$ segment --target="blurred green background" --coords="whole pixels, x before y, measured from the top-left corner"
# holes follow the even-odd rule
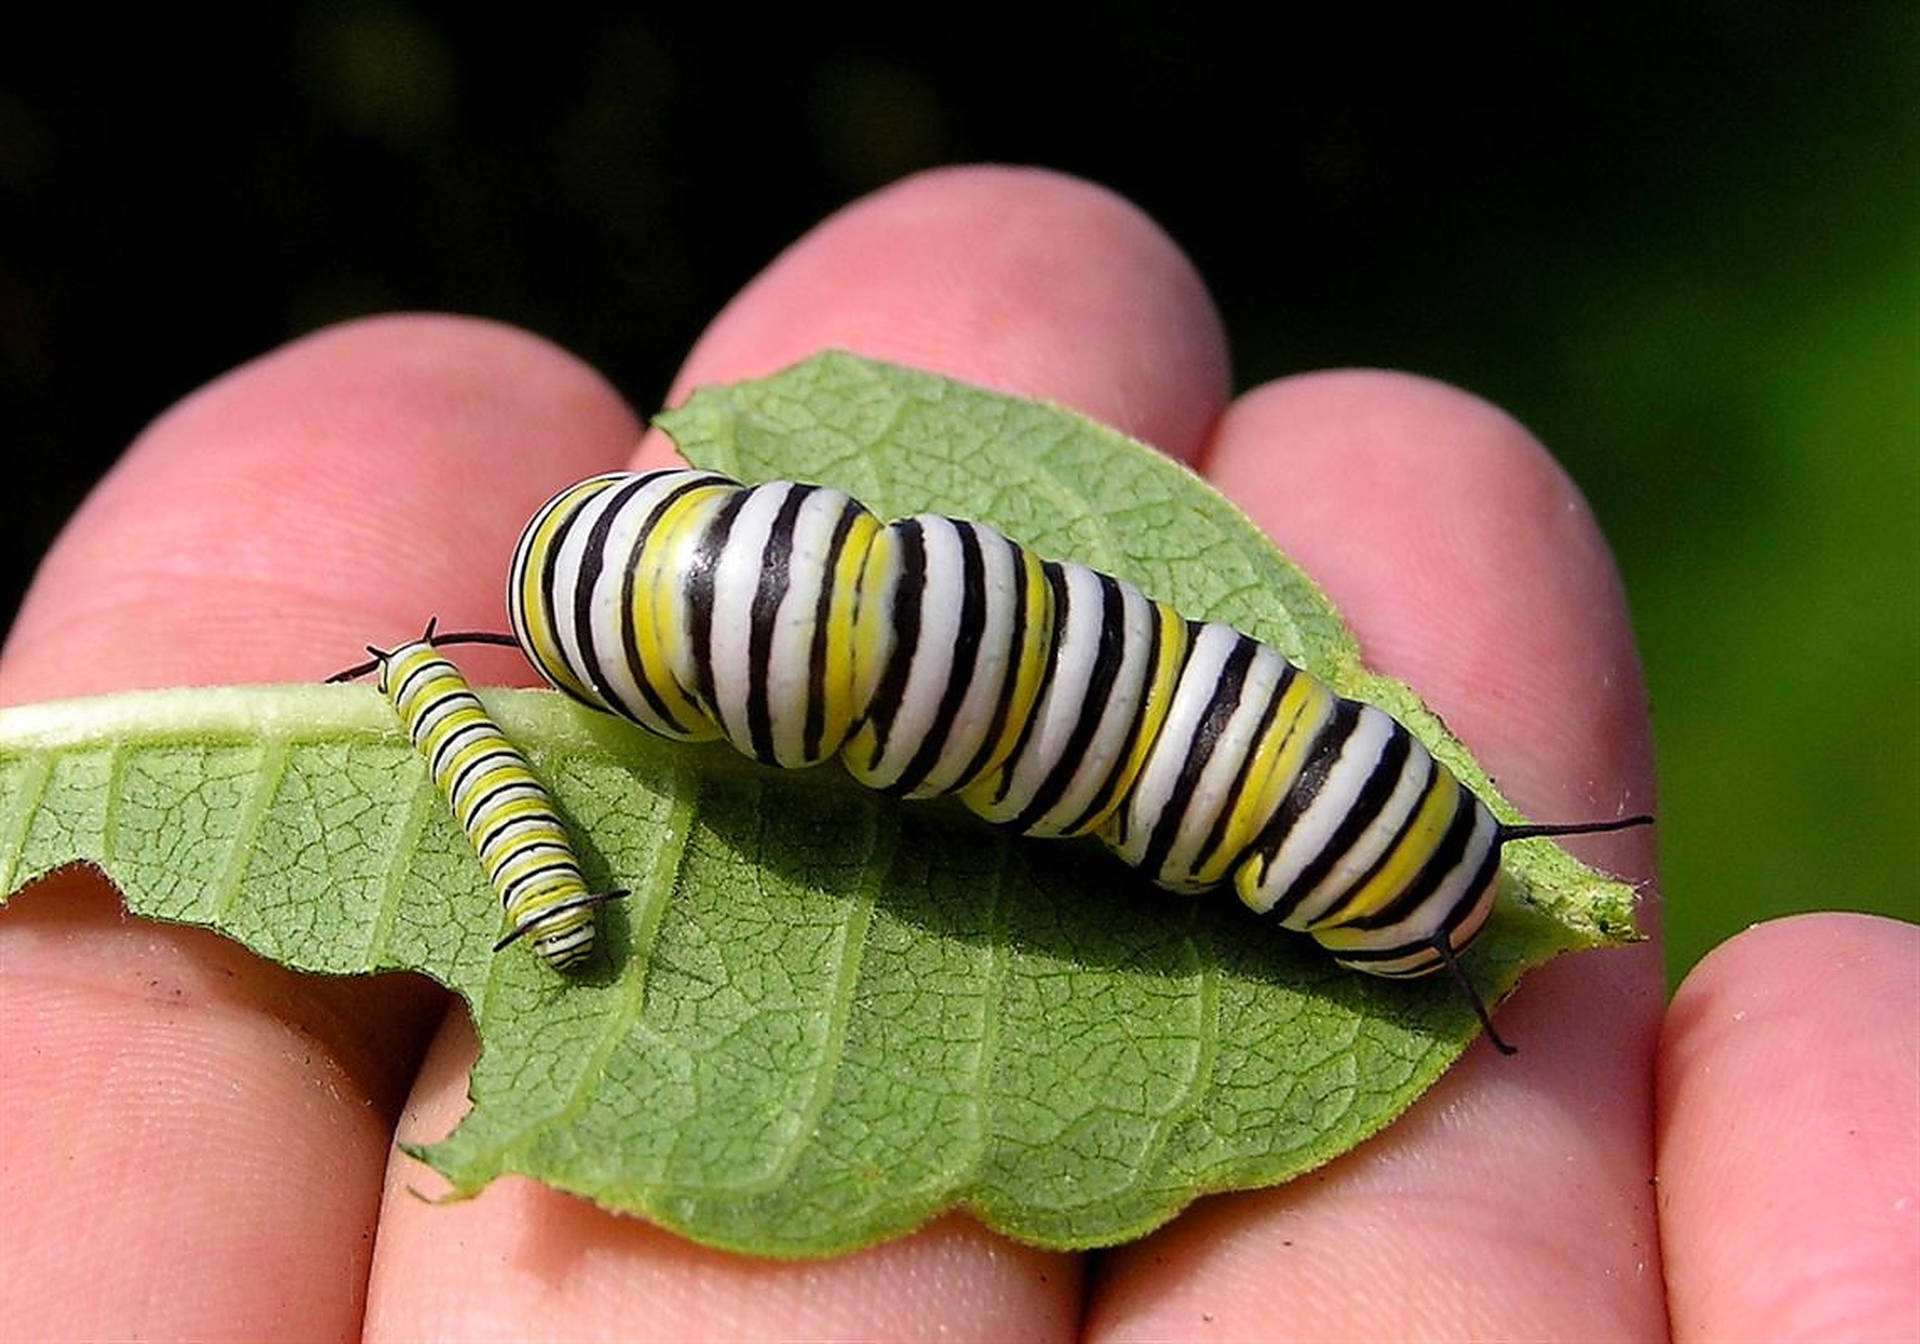
[[[1270,33],[1135,4],[1069,33],[1047,35],[1031,9],[891,18],[836,32],[816,11],[750,25],[734,14],[481,19],[456,6],[288,4],[203,33],[170,16],[11,39],[0,54],[0,414],[14,501],[0,548],[0,610],[7,618],[60,523],[139,426],[192,386],[288,337],[343,316],[396,308],[443,308],[497,316],[538,330],[594,361],[641,409],[655,408],[680,356],[718,306],[789,240],[845,201],[919,167],[977,159],[1048,164],[1101,181],[1139,201],[1181,241],[1212,285],[1236,339],[1239,383],[1341,363],[1400,366],[1454,381],[1508,407],[1563,456],[1620,552],[1647,664],[1661,756],[1661,810],[1672,973],[1745,924],[1790,910],[1841,907],[1920,915],[1920,8],[1906,4],[1714,4],[1387,18],[1377,12],[1292,16]]]

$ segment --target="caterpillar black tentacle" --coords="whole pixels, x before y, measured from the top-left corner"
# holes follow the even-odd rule
[[[473,643],[518,648],[518,641],[511,634],[483,631],[469,631],[436,633],[437,617],[431,619],[420,641],[436,649],[451,644]],[[371,656],[367,661],[333,674],[325,679],[325,684],[336,684],[355,680],[374,671],[397,651],[384,651],[367,644],[366,649]]]

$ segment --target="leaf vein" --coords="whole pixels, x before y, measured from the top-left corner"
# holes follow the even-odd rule
[[[378,966],[391,949],[394,930],[406,888],[406,878],[411,871],[427,822],[439,800],[436,789],[429,778],[410,795],[407,812],[400,825],[381,873],[378,898],[362,952],[362,965],[369,969]]]
[[[254,843],[265,824],[268,813],[289,768],[290,746],[284,738],[275,737],[268,740],[254,771],[254,783],[245,800],[219,875],[212,887],[213,898],[208,916],[209,922],[218,924],[230,916],[244,889]]]
[[[5,863],[0,869],[0,900],[14,889],[20,866],[24,861],[27,841],[33,822],[43,803],[52,778],[53,753],[49,751],[21,753],[27,763],[23,775],[23,785],[15,799],[9,799],[8,831],[0,857]]]
[[[872,830],[876,838],[863,865],[858,900],[852,903],[842,929],[823,1050],[812,1071],[814,1088],[798,1117],[794,1140],[756,1185],[766,1189],[776,1188],[789,1177],[810,1144],[815,1141],[817,1124],[833,1096],[846,1042],[847,1026],[858,983],[879,888],[891,864],[892,845],[878,837],[898,835],[897,827],[877,826]]]

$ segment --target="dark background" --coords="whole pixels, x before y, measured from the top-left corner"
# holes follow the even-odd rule
[[[452,6],[292,4],[199,33],[178,18],[11,37],[0,54],[0,430],[13,496],[0,537],[0,613],[6,620],[62,521],[143,423],[200,382],[305,330],[354,314],[413,307],[484,313],[538,330],[593,362],[641,409],[652,409],[703,323],[780,248],[848,199],[926,165],[984,159],[1051,165],[1103,182],[1139,202],[1181,241],[1211,284],[1235,337],[1239,384],[1345,363],[1404,367],[1458,382],[1515,412],[1568,462],[1619,549],[1648,663],[1662,756],[1663,838],[1675,970],[1732,930],[1775,911],[1844,905],[1920,918],[1920,63],[1920,11],[1909,2],[1817,6],[1769,1],[1395,18],[1375,9],[1294,19],[1267,32],[1123,5],[1063,35],[1036,30],[1037,8],[831,25],[815,10],[768,23],[731,12],[570,20],[553,9],[482,20]]]

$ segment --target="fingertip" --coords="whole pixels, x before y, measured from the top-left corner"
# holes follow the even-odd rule
[[[1245,394],[1230,408],[1205,460],[1208,476],[1275,532],[1283,547],[1358,613],[1381,612],[1376,642],[1390,649],[1406,613],[1428,610],[1439,597],[1456,607],[1466,577],[1503,559],[1537,561],[1530,539],[1515,534],[1512,522],[1552,526],[1581,502],[1546,450],[1506,412],[1461,389],[1413,374],[1356,368],[1304,374],[1268,383]]]
[[[1920,931],[1900,921],[1865,915],[1815,913],[1761,924],[1728,941],[1697,965],[1676,994],[1661,1037],[1657,1125],[1662,1235],[1676,1333],[1729,1338],[1910,1337],[1920,1324],[1920,1107]]]
[[[520,525],[552,487],[625,456],[639,430],[617,395],[593,370],[540,338],[493,322],[437,314],[362,319],[319,331],[241,366],[184,398],[144,431],[63,531],[36,578],[5,649],[5,700],[24,701],[142,686],[317,678],[341,661],[314,650],[359,648],[370,637],[415,629],[430,613],[454,623],[497,623],[507,555]]]
[[[1801,1035],[1801,1045],[1811,1052],[1828,1039],[1837,1045],[1862,1039],[1893,1045],[1904,1039],[1901,1031],[1873,1031],[1877,1024],[1903,1029],[1908,1047],[1920,1040],[1920,1012],[1904,1010],[1920,1007],[1920,929],[1898,920],[1867,914],[1823,912],[1792,916],[1755,925],[1716,947],[1692,968],[1674,995],[1662,1032],[1662,1064],[1682,1083],[1701,1072],[1702,1063],[1757,1042],[1764,1053],[1757,1063],[1767,1064],[1775,1049],[1770,1032],[1790,1030]],[[1909,1075],[1920,1065],[1920,1058],[1906,1059]]]
[[[1253,515],[1326,590],[1359,636],[1369,666],[1409,680],[1475,750],[1501,762],[1502,787],[1547,820],[1581,820],[1651,809],[1652,760],[1643,685],[1623,588],[1604,537],[1577,487],[1539,441],[1507,413],[1469,392],[1416,375],[1372,370],[1345,370],[1290,377],[1249,392],[1229,409],[1205,460],[1209,478]]]
[[[1203,281],[1173,240],[1136,206],[1102,187],[1046,169],[970,166],[933,170],[897,182],[836,212],[782,253],[727,306],[697,343],[668,400],[676,405],[693,386],[767,374],[825,348],[840,348],[1071,407],[1182,457],[1196,453],[1226,395],[1230,371],[1224,334]],[[650,442],[647,461],[665,460],[665,446]]]

